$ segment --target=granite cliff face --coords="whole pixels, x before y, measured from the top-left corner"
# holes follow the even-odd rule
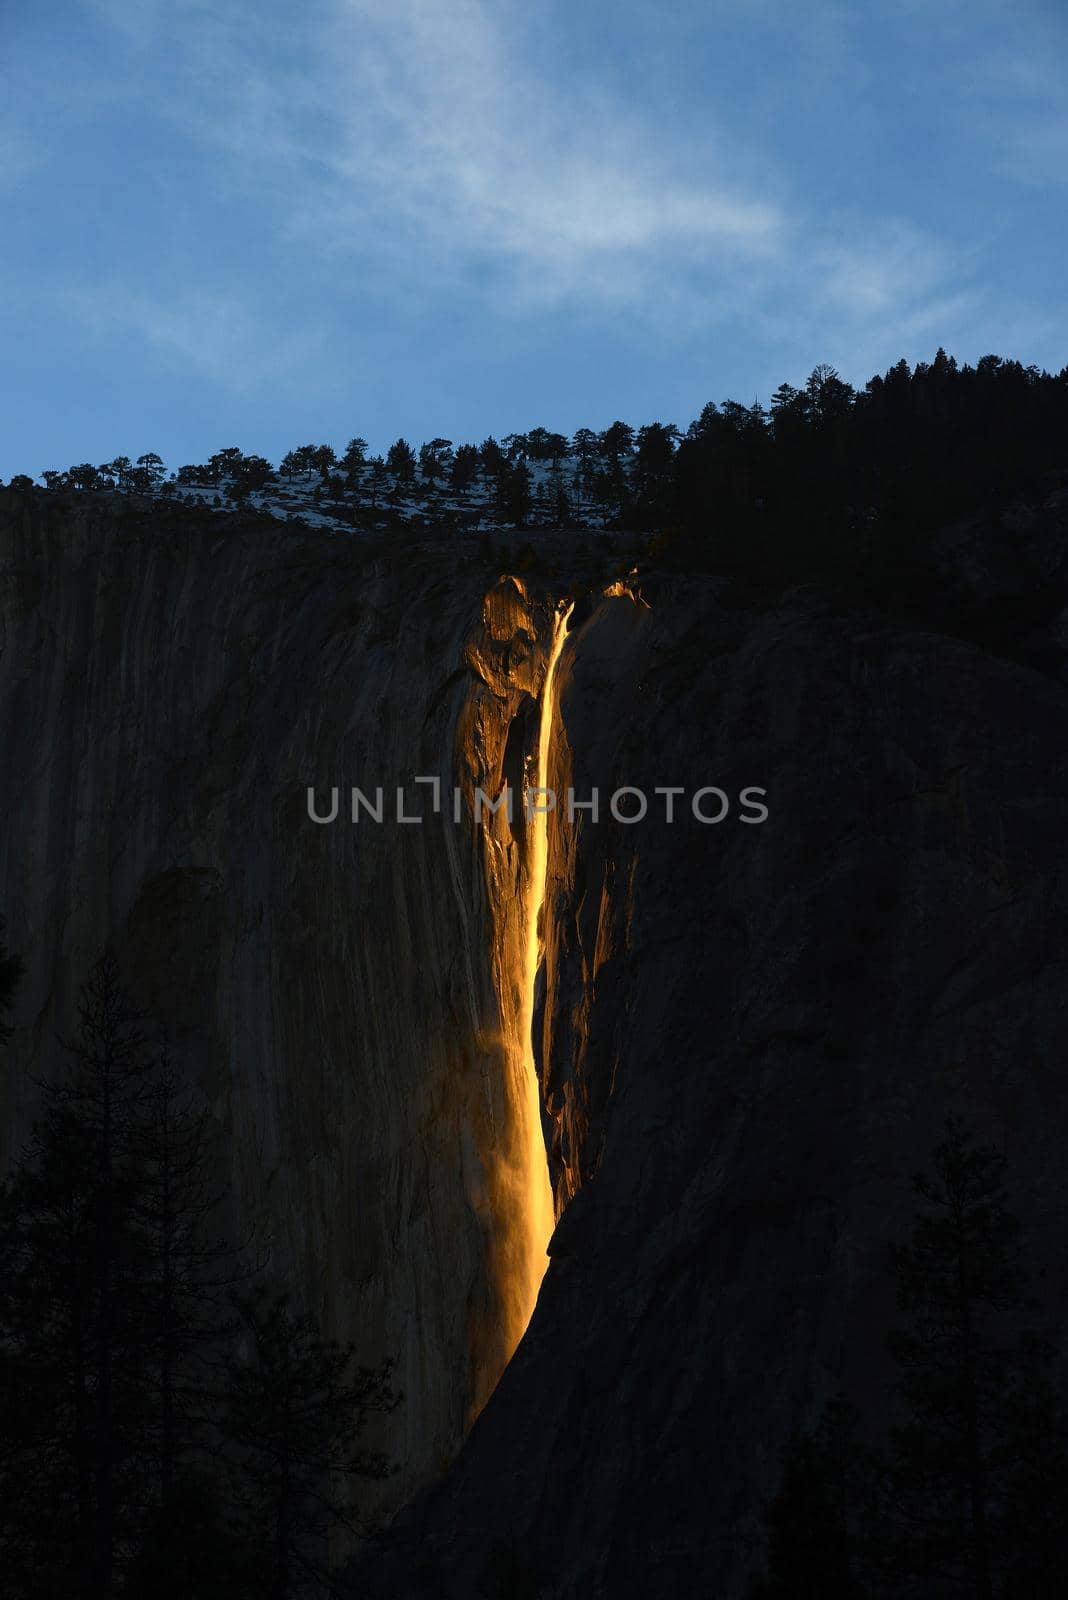
[[[361,1564],[360,1581],[378,1595],[473,1597],[503,1571],[549,1600],[573,1596],[740,1595],[753,1566],[783,1436],[844,1382],[878,1408],[887,1391],[881,1334],[890,1310],[884,1244],[911,1211],[910,1183],[949,1108],[964,1108],[1018,1152],[1016,1197],[1038,1247],[1066,1217],[1068,868],[1063,490],[1009,527],[1026,580],[1005,621],[1003,555],[980,528],[949,530],[939,544],[945,621],[892,620],[806,592],[753,596],[719,578],[650,572],[615,582],[553,549],[554,577],[503,576],[471,549],[424,543],[370,550],[325,535],[17,501],[0,506],[0,902],[30,969],[18,1008],[17,1069],[0,1088],[8,1152],[33,1107],[26,1069],[68,1016],[83,967],[110,938],[214,1111],[236,1215],[254,1221],[331,1327],[397,1359],[405,1400],[384,1443],[405,1464],[390,1503],[418,1494]],[[532,1324],[494,1389],[517,1329],[534,1235],[521,1032],[533,849],[523,814],[451,821],[448,790],[530,782],[556,601],[576,597],[557,674],[548,781],[602,807],[551,816],[533,1030],[558,1223]],[[347,821],[348,787],[401,784],[417,774],[442,779],[445,808],[418,827]],[[306,814],[306,785],[341,789],[339,820],[319,827]],[[624,785],[650,797],[642,822],[616,821],[607,800]],[[699,822],[689,801],[705,785],[728,797],[722,822]],[[743,822],[742,789],[766,789],[767,821]],[[1046,1285],[1055,1314],[1068,1300],[1060,1251]],[[670,825],[657,787],[682,787]]]
[[[550,601],[431,545],[378,551],[311,532],[183,514],[166,520],[126,502],[51,501],[8,494],[0,511],[0,900],[27,964],[10,1063],[0,1084],[0,1132],[6,1164],[18,1149],[36,1105],[31,1073],[55,1058],[55,1034],[68,1031],[80,982],[105,943],[114,946],[134,995],[168,1028],[177,1058],[216,1119],[222,1187],[231,1194],[235,1229],[254,1225],[281,1277],[371,1361],[391,1353],[405,1397],[382,1444],[403,1469],[386,1490],[390,1505],[446,1466],[512,1350],[530,1308],[516,1279],[532,1270],[520,1066],[514,1046],[524,893],[524,831],[488,813],[485,830],[451,819],[454,782],[496,796],[506,769],[519,784],[536,731]],[[383,790],[383,824],[350,821],[351,786]],[[308,786],[322,816],[338,788],[338,820],[319,826],[308,817]],[[398,824],[395,790],[406,785],[405,813],[428,812],[424,825]],[[442,811],[433,815],[431,786],[414,786],[415,775],[440,779]]]

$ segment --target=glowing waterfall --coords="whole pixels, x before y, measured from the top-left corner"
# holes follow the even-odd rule
[[[517,1130],[524,1170],[523,1197],[525,1220],[524,1259],[516,1291],[514,1343],[518,1343],[532,1314],[547,1264],[546,1248],[556,1220],[541,1121],[541,1099],[532,1041],[535,986],[542,950],[542,914],[546,893],[548,854],[548,823],[547,796],[534,794],[533,789],[546,789],[555,700],[555,676],[572,608],[571,603],[556,613],[541,702],[535,776],[524,797],[531,832],[525,906],[526,952],[520,1019],[522,1054],[522,1080],[518,1111],[523,1125]]]

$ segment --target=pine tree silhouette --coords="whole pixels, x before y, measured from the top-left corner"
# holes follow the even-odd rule
[[[287,1294],[272,1294],[263,1287],[234,1298],[243,1338],[241,1351],[230,1367],[223,1428],[234,1467],[234,1495],[247,1547],[262,1554],[258,1593],[272,1600],[287,1600],[330,1582],[329,1535],[342,1527],[356,1535],[363,1529],[350,1501],[351,1481],[386,1477],[390,1469],[385,1459],[360,1441],[371,1415],[389,1411],[400,1401],[391,1388],[389,1362],[377,1368],[358,1367],[353,1348],[322,1337],[313,1318],[294,1309]]]
[[[10,1024],[5,1023],[4,1014],[11,1009],[16,991],[24,971],[23,963],[21,957],[10,952],[4,940],[5,924],[4,918],[0,916],[0,1045],[4,1044],[10,1037],[13,1030]]]

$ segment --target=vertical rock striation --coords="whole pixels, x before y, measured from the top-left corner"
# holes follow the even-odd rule
[[[516,1101],[524,1086],[510,1079],[523,957],[525,873],[523,827],[474,829],[468,796],[476,781],[494,796],[505,774],[519,787],[536,737],[550,603],[441,547],[412,543],[377,548],[269,524],[156,512],[102,496],[64,501],[0,494],[0,904],[27,963],[13,1053],[0,1084],[0,1137],[5,1165],[15,1155],[36,1105],[32,1076],[53,1063],[88,965],[110,942],[137,997],[168,1028],[177,1058],[213,1113],[222,1183],[237,1231],[253,1225],[279,1276],[369,1361],[393,1354],[404,1399],[380,1443],[403,1468],[387,1487],[387,1504],[405,1498],[449,1462],[517,1340],[515,1273],[527,1270],[529,1218],[510,1188],[519,1166]],[[384,823],[350,821],[349,790],[383,787]],[[395,786],[407,785],[406,810],[429,813],[421,826],[396,823]],[[324,817],[338,788],[338,820],[320,827],[307,816],[307,787]],[[433,816],[429,786],[412,787],[417,775],[439,777],[443,809]],[[451,819],[452,784],[468,794],[461,825]]]

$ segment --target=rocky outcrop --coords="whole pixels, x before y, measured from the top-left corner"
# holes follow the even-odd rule
[[[951,1107],[1005,1139],[1052,1313],[1064,1312],[1068,886],[1068,782],[1061,502],[1019,512],[1016,620],[997,625],[1005,530],[953,529],[935,544],[945,609],[891,619],[800,591],[756,597],[711,576],[648,571],[611,581],[554,541],[551,574],[512,576],[470,544],[362,545],[311,532],[8,499],[0,509],[0,902],[30,966],[17,1011],[17,1069],[0,1088],[8,1151],[33,1107],[28,1071],[67,1020],[84,966],[109,938],[215,1113],[236,1217],[253,1220],[331,1328],[398,1357],[405,1398],[384,1444],[405,1465],[393,1497],[416,1496],[359,1566],[367,1593],[466,1600],[482,1591],[568,1597],[740,1596],[759,1553],[761,1515],[786,1433],[844,1384],[874,1413],[889,1395],[881,1337],[892,1310],[884,1246],[912,1209],[909,1184]],[[565,592],[578,597],[559,668],[549,779],[603,809],[552,815],[535,1028],[549,1166],[560,1216],[533,1321],[486,1405],[508,1341],[504,1286],[514,1257],[514,1040],[529,847],[522,819],[453,823],[446,810],[419,826],[309,822],[304,790],[392,785],[419,773],[491,792],[529,776],[552,605]],[[642,822],[617,821],[608,798],[625,785],[650,799]],[[699,821],[690,802],[703,786],[728,797],[722,821]],[[766,789],[767,821],[743,821],[744,788]],[[659,787],[683,788],[669,824]]]

